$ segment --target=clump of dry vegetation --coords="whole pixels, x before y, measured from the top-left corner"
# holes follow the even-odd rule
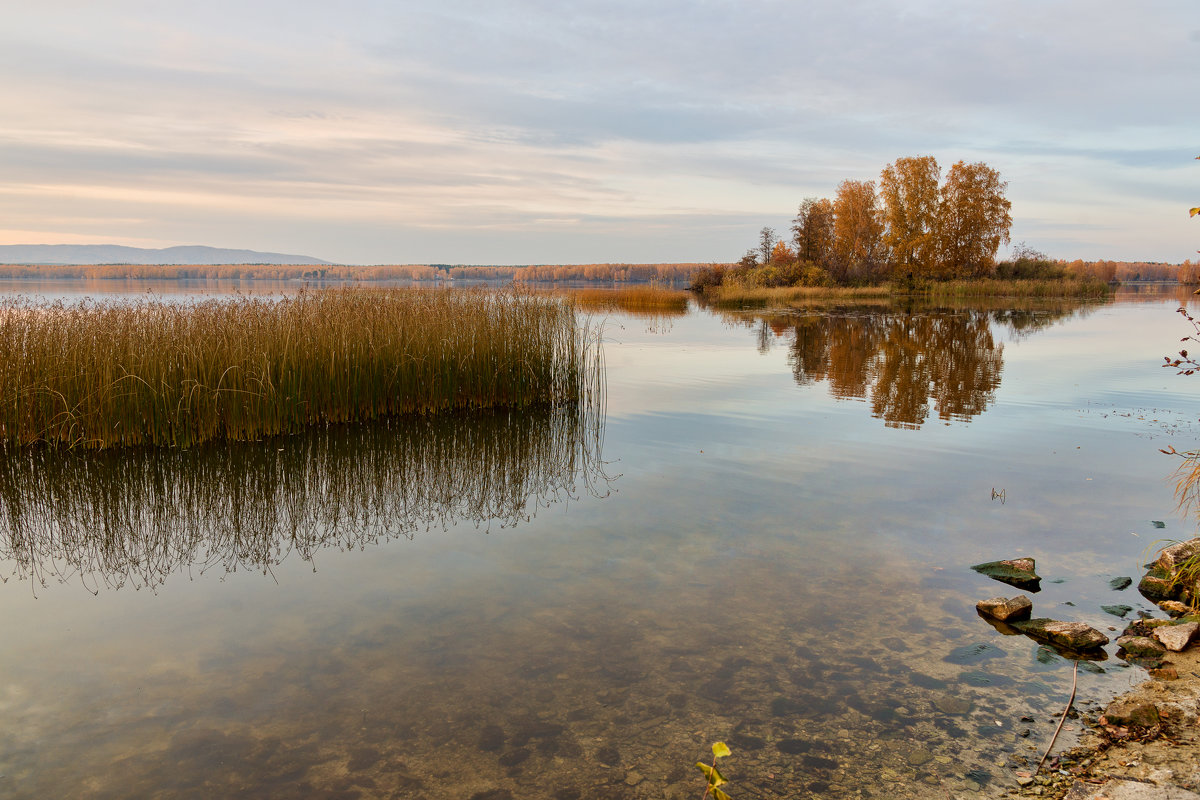
[[[568,290],[566,293],[577,306],[583,309],[595,311],[668,312],[686,313],[690,295],[688,291],[673,289],[652,283],[612,289],[582,289]]]
[[[1091,298],[1107,298],[1112,288],[1107,282],[1096,279],[1065,277],[1067,278],[1021,279],[982,278],[942,282],[930,282],[921,288],[914,288],[913,292],[933,297],[1016,297]]]
[[[212,439],[251,440],[319,424],[368,420],[397,415],[488,408],[522,408],[579,402],[596,389],[600,364],[586,324],[573,305],[560,299],[520,292],[353,288],[302,292],[298,296],[273,300],[243,297],[190,304],[147,300],[115,303],[41,304],[19,299],[0,302],[0,442],[10,446],[42,442],[91,448],[125,445],[189,446]]]

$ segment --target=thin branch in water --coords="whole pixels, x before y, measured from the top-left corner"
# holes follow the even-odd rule
[[[1050,742],[1046,750],[1038,764],[1035,774],[1040,772],[1045,761],[1052,749],[1062,728],[1066,718],[1073,704],[1076,693],[1079,661],[1075,660],[1074,665],[1073,683],[1070,697]]]

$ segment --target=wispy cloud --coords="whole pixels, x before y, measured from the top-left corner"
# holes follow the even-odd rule
[[[566,5],[538,0],[320,3],[300,0],[249,4],[49,3],[13,8],[0,35],[0,157],[2,242],[37,235],[44,241],[101,240],[132,244],[195,243],[295,251],[341,261],[529,262],[735,258],[762,224],[783,225],[803,196],[832,194],[841,178],[872,178],[896,156],[930,153],[947,165],[960,158],[989,161],[1009,180],[1017,232],[1056,255],[1075,256],[1083,223],[1111,257],[1181,259],[1195,251],[1196,231],[1159,218],[1200,182],[1189,150],[1200,115],[1186,79],[1198,34],[1190,1],[1170,0],[1150,6],[1104,2],[965,4],[952,0],[820,3],[746,2],[585,2]]]

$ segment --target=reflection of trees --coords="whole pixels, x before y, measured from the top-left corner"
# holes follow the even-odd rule
[[[994,341],[987,316],[962,314],[904,314],[878,312],[866,314],[823,314],[802,316],[792,324],[789,358],[797,383],[827,381],[835,398],[869,398],[873,414],[895,427],[918,427],[927,419],[931,399],[941,419],[965,419],[983,412],[998,387],[1002,368],[1002,347]]]
[[[1003,347],[994,334],[995,325],[1007,329],[1012,336],[1023,337],[1085,310],[1086,306],[1065,304],[1016,307],[1009,305],[992,309],[978,306],[952,310],[943,308],[841,307],[756,318],[753,323],[758,350],[765,353],[776,339],[786,339],[793,376],[800,385],[827,381],[832,396],[868,399],[874,415],[894,427],[920,428],[934,409],[942,420],[967,420],[982,413],[993,400],[1003,370]]]
[[[255,568],[268,572],[292,552],[307,561],[323,548],[350,549],[462,521],[507,526],[529,518],[538,507],[581,490],[603,494],[608,483],[600,462],[601,413],[566,408],[553,411],[417,417],[372,426],[336,427],[253,443],[222,443],[187,449],[108,450],[84,453],[42,448],[0,452],[0,559],[11,563],[14,576],[41,584],[78,577],[89,588],[156,585],[178,570]]]

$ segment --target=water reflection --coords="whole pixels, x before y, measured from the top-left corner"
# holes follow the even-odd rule
[[[43,586],[76,578],[89,589],[155,586],[180,571],[256,569],[268,573],[292,553],[308,562],[322,548],[350,549],[461,522],[504,527],[528,519],[538,506],[583,491],[602,495],[608,488],[600,457],[602,418],[595,410],[560,409],[535,413],[501,413],[407,418],[372,426],[336,427],[253,443],[222,443],[187,449],[156,449],[71,452],[39,447],[0,453],[0,559],[11,564],[11,576]]]
[[[788,350],[788,360],[798,385],[826,382],[835,398],[868,400],[872,415],[890,427],[920,429],[933,412],[942,421],[967,421],[985,411],[994,401],[1003,370],[1003,345],[995,327],[1005,327],[1016,339],[1035,333],[1087,308],[1083,306],[1036,307],[993,309],[919,309],[871,308],[860,306],[760,315],[740,320],[754,328],[759,351],[766,353],[782,338]]]

